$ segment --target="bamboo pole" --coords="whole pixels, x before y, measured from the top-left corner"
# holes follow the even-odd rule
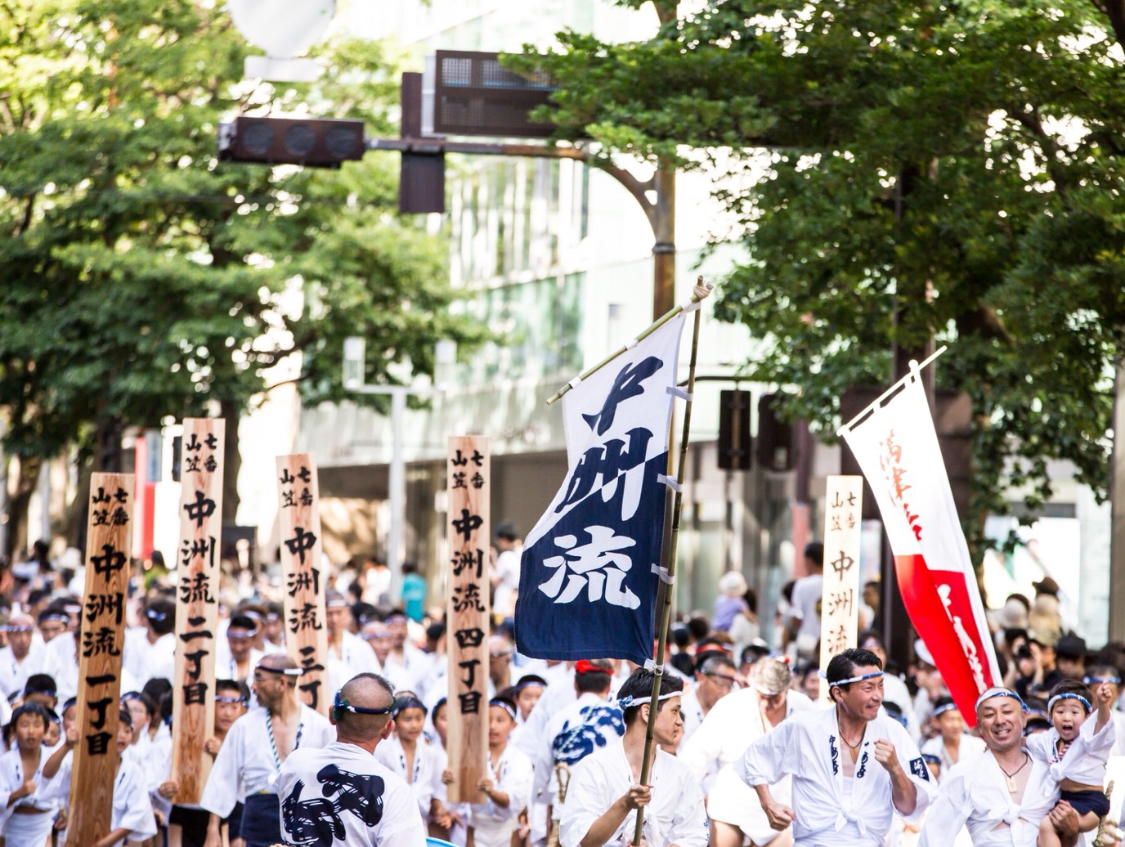
[[[663,675],[667,636],[674,594],[674,582],[677,550],[682,504],[682,484],[685,474],[691,419],[699,334],[701,319],[701,310],[696,310],[694,318],[687,390],[689,395],[684,405],[684,416],[676,480],[681,483],[681,489],[674,492],[671,530],[667,547],[662,552],[662,573],[669,574],[664,593],[664,603],[659,615],[654,677],[640,779],[641,784],[647,784],[650,772],[654,740],[654,725],[659,705],[659,698]],[[633,844],[640,845],[644,818],[644,806],[637,809],[636,825]],[[700,276],[691,302],[697,302],[709,294],[713,286],[704,286]],[[682,306],[669,313],[646,332],[650,332],[682,310]]]
[[[549,406],[558,400],[580,382],[586,379],[655,331],[682,312],[687,304],[681,304],[668,312],[652,324],[628,344],[623,346],[601,361],[579,375],[576,380],[563,386],[550,398],[546,401]],[[702,276],[699,276],[690,303],[696,303],[708,296],[713,288],[711,284],[704,284]],[[699,321],[699,313],[696,312],[696,325]]]

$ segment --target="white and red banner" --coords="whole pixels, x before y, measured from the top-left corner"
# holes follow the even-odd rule
[[[993,685],[1002,684],[968,547],[959,521],[929,407],[917,369],[882,398],[838,431],[857,459],[878,504],[894,557],[898,584],[911,622],[928,648],[967,725],[975,725],[974,703],[980,692]]]

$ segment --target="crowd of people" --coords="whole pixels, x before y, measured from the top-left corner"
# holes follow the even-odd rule
[[[137,570],[128,609],[111,830],[95,847],[123,844],[180,847],[422,845],[427,837],[474,847],[591,847],[632,843],[637,824],[648,847],[817,847],[861,845],[1060,847],[1098,836],[1106,846],[1117,836],[1104,786],[1107,762],[1125,753],[1120,679],[1125,645],[1090,652],[1080,637],[1064,630],[1048,597],[1059,587],[1044,580],[1034,601],[1013,595],[993,617],[998,658],[1006,684],[982,693],[971,716],[961,715],[924,644],[917,641],[911,665],[895,666],[877,629],[860,632],[856,646],[818,668],[819,545],[806,549],[806,576],[794,583],[779,614],[777,644],[762,641],[753,594],[739,574],[724,575],[713,615],[690,614],[671,628],[665,667],[643,667],[611,658],[549,663],[517,653],[510,614],[518,584],[518,538],[504,526],[493,589],[503,607],[488,638],[487,774],[472,788],[477,802],[454,802],[457,775],[449,768],[446,635],[440,608],[426,609],[424,584],[410,579],[392,603],[387,569],[373,560],[356,560],[335,570],[326,594],[327,670],[331,704],[327,717],[301,702],[300,669],[285,650],[282,605],[267,583],[230,583],[222,597],[213,698],[215,732],[204,748],[211,768],[199,804],[182,803],[171,760],[171,700],[177,602],[157,571]],[[65,843],[77,723],[78,654],[83,616],[79,575],[43,561],[9,577],[0,610],[0,724],[0,834],[6,847],[49,847]]]

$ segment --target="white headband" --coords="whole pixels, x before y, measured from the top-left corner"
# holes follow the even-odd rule
[[[1019,695],[1013,691],[1009,689],[997,687],[992,687],[983,692],[978,698],[974,707],[974,711],[978,711],[983,703],[988,700],[997,697],[1009,697],[1017,701],[1020,705],[1023,711],[1027,712],[1027,706]]]
[[[624,710],[637,706],[651,705],[651,697],[647,695],[642,698],[635,698],[630,695],[617,700],[618,707]],[[683,691],[673,691],[658,696],[657,701],[664,701],[674,697],[682,696]]]
[[[825,671],[819,671],[819,677],[828,681],[830,686],[841,686],[884,676],[884,671],[880,670],[873,672],[842,680],[828,680],[827,675]]]

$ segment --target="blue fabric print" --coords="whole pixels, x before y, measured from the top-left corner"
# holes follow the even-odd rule
[[[839,770],[838,759],[838,751],[835,742],[835,736],[831,734],[829,738],[833,775],[837,775]]]
[[[621,710],[615,706],[609,705],[588,706],[581,710],[582,722],[574,726],[565,725],[552,741],[552,753],[555,762],[573,765],[598,749],[605,747],[609,740],[624,736],[625,729]]]

